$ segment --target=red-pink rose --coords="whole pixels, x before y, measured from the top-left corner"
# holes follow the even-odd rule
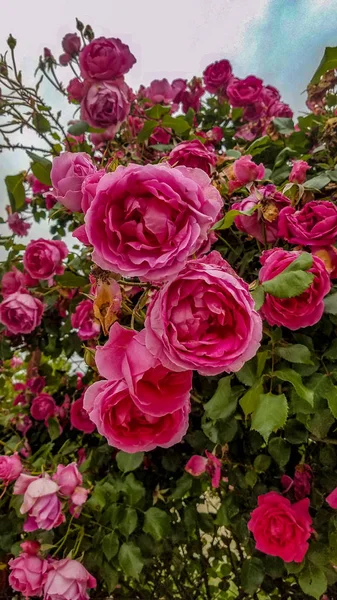
[[[26,236],[31,226],[30,224],[25,222],[20,216],[19,213],[16,212],[8,216],[8,221],[7,219],[8,226],[11,230],[14,233],[19,236],[22,237]]]
[[[289,176],[289,181],[295,183],[302,184],[305,182],[306,178],[306,172],[311,168],[306,161],[300,160],[298,160],[293,162],[293,164],[291,172]]]
[[[81,187],[86,176],[96,171],[96,167],[93,164],[89,155],[83,152],[74,153],[70,152],[63,152],[61,155],[54,158],[51,173],[51,179],[53,184],[55,196],[59,202],[72,211],[81,211],[82,194]]]
[[[78,330],[78,335],[81,340],[87,340],[98,336],[100,332],[100,325],[94,321],[93,307],[93,303],[89,298],[80,302],[76,307],[75,312],[71,316],[71,321],[72,327]]]
[[[221,473],[221,468],[222,464],[220,460],[215,456],[206,450],[205,453],[207,458],[197,455],[195,455],[190,458],[185,467],[186,472],[187,472],[194,476],[198,476],[206,472],[211,478],[213,488],[218,488],[220,483]]]
[[[230,81],[232,77],[232,69],[231,65],[229,61],[225,59],[217,61],[207,66],[203,73],[204,80],[206,91],[216,94],[217,93],[221,95],[225,94],[227,86]]]
[[[129,99],[130,93],[130,89],[122,78],[114,81],[109,81],[95,82],[90,85],[86,86],[85,94],[81,102],[81,118],[88,122],[93,127],[106,129],[114,125],[114,134],[129,114],[130,108],[130,103]],[[111,135],[109,139],[114,138]]]
[[[40,195],[44,193],[49,191],[51,186],[42,183],[32,174],[27,175],[27,180],[32,189],[33,195]]]
[[[307,202],[302,209],[298,210],[291,206],[284,208],[280,213],[278,223],[278,236],[285,239],[290,243],[316,247],[334,244],[337,239],[337,207],[330,201],[316,201]]]
[[[11,270],[3,275],[1,282],[1,294],[5,297],[16,292],[23,291],[25,287],[24,282],[24,276],[14,265]]]
[[[44,587],[44,600],[88,600],[90,596],[86,593],[88,588],[95,588],[97,584],[95,579],[84,567],[81,563],[75,560],[71,560],[66,558],[58,561],[53,561],[50,565]]]
[[[40,239],[29,242],[24,253],[23,260],[24,267],[31,277],[40,280],[50,280],[53,276],[62,274],[64,271],[64,267],[62,264],[63,259],[68,255],[68,248],[64,242],[57,240],[47,240],[40,238]]]
[[[102,37],[95,39],[81,50],[80,55],[80,68],[83,79],[100,80],[113,80],[118,78],[127,73],[135,63],[136,59],[130,51],[129,46],[125,44],[118,38],[109,38]]]
[[[57,406],[53,397],[46,393],[42,393],[35,397],[31,405],[30,412],[32,417],[37,420],[47,420],[51,417],[55,416],[57,412]]]
[[[81,102],[82,99],[84,95],[84,83],[77,78],[73,78],[69,83],[67,87],[68,98],[70,102],[71,101],[75,100],[77,102]]]
[[[70,54],[66,53],[63,53],[63,54],[59,56],[59,61],[60,65],[65,66],[66,66],[70,63],[72,58]]]
[[[314,279],[310,286],[300,295],[290,298],[279,298],[266,293],[264,303],[260,311],[262,315],[270,325],[284,326],[292,330],[313,325],[321,319],[324,309],[324,305],[323,298],[329,293],[331,286],[329,275],[322,260],[316,256],[313,256],[313,265],[308,271],[314,275]],[[259,282],[268,281],[284,271],[301,253],[297,251],[287,251],[280,248],[275,248],[263,252],[260,261],[262,265],[259,275]]]
[[[155,127],[149,139],[149,143],[150,145],[163,144],[169,144],[169,143],[171,139],[171,130],[169,131],[166,130],[161,127]]]
[[[153,80],[150,84],[144,91],[145,97],[155,104],[158,103],[164,104],[168,104],[172,101],[175,94],[173,89],[167,79],[163,79],[161,80]]]
[[[262,334],[262,320],[254,308],[254,302],[247,285],[221,256],[217,251],[213,251],[208,256],[188,262],[185,268],[174,280],[164,284],[153,298],[148,308],[145,324],[146,338],[146,345],[150,352],[159,359],[164,366],[175,371],[182,371],[193,368],[203,375],[214,375],[224,372],[238,371],[244,363],[255,355],[259,347]]]
[[[190,141],[185,141],[178,144],[169,154],[168,161],[172,166],[181,165],[193,168],[197,167],[205,171],[210,176],[216,163],[216,156],[214,152],[206,147],[200,140],[196,139]]]
[[[72,427],[81,431],[85,433],[92,433],[96,428],[94,423],[90,419],[87,412],[83,407],[83,396],[82,397],[73,402],[70,409],[70,419]]]
[[[38,376],[30,378],[27,381],[27,385],[32,393],[37,394],[38,394],[42,391],[46,384],[46,380],[45,377],[41,376]]]
[[[27,541],[20,543],[20,546],[24,552],[32,556],[36,555],[39,553],[41,545],[40,542],[33,540],[27,540]]]
[[[234,107],[243,107],[249,104],[256,102],[259,98],[261,94],[262,88],[262,80],[252,75],[251,75],[242,80],[233,78],[227,87],[227,93],[229,100],[230,104]]]
[[[294,482],[294,491],[295,499],[298,501],[310,495],[311,489],[312,474],[312,470],[310,466],[306,464],[300,464],[295,467]]]
[[[48,561],[26,552],[22,552],[17,558],[14,558],[9,561],[9,566],[10,572],[8,581],[12,589],[22,594],[23,598],[42,596],[45,582],[49,565]]]
[[[34,531],[38,529],[50,530],[64,522],[65,518],[61,511],[61,503],[57,496],[59,488],[57,484],[50,479],[49,475],[37,478],[30,478],[30,482],[27,476],[21,475],[14,486],[14,494],[24,493],[23,503],[20,509],[21,514],[29,514],[24,526],[24,531]],[[25,477],[21,485],[20,479]]]
[[[63,37],[62,42],[62,47],[65,53],[69,54],[72,56],[78,54],[80,50],[81,46],[81,40],[79,36],[75,33],[68,33]]]
[[[58,464],[56,472],[52,477],[52,480],[56,482],[59,487],[58,492],[62,495],[68,497],[72,496],[75,491],[76,487],[81,485],[83,480],[81,473],[78,471],[78,467],[76,462],[72,462],[66,466]]]
[[[280,100],[280,94],[278,90],[274,87],[270,85],[266,85],[268,86],[263,86],[261,92],[259,99],[268,107],[269,106],[275,102]]]
[[[81,207],[83,212],[86,213],[90,206],[95,196],[98,183],[103,176],[107,173],[104,169],[100,169],[95,172],[88,175],[84,180],[81,187],[82,193],[82,198]]]
[[[200,111],[201,102],[201,98],[204,94],[205,90],[200,79],[194,78],[189,85],[189,89],[186,89],[182,94],[181,98],[183,111],[187,113],[190,107],[196,112]]]
[[[202,170],[183,167],[172,168],[167,165],[139,165],[131,164],[127,167],[119,166],[115,172],[107,174],[100,180],[96,191],[96,195],[85,217],[87,235],[94,248],[93,259],[101,268],[120,273],[128,277],[135,276],[152,281],[161,281],[179,272],[189,256],[196,252],[207,238],[209,230],[214,223],[222,205],[220,194],[210,183],[210,179]]]
[[[32,332],[41,322],[44,309],[43,302],[27,293],[16,292],[6,297],[0,304],[0,322],[4,324],[12,334],[16,334],[21,333],[26,334]]]
[[[8,484],[9,482],[14,481],[18,478],[22,470],[22,465],[19,457],[17,453],[12,454],[14,455],[8,456],[4,455],[0,455],[0,479],[5,483],[3,484]]]
[[[280,101],[276,101],[269,106],[267,114],[270,117],[275,117],[292,118],[293,114],[293,112],[289,106],[285,103]]]
[[[185,92],[187,85],[187,81],[183,79],[179,78],[176,79],[171,82],[171,87],[173,91],[173,101],[175,104],[179,104],[182,100],[183,94]]]
[[[308,540],[312,531],[311,526],[312,520],[309,513],[309,499],[307,498],[293,504],[286,498],[275,492],[271,492],[258,496],[258,507],[252,511],[248,527],[253,534],[256,544],[256,549],[268,555],[281,557],[285,562],[302,562],[309,547]]]

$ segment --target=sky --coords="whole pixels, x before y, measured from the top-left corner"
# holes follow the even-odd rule
[[[29,83],[45,46],[49,47],[57,57],[61,52],[61,40],[66,33],[75,31],[75,17],[94,28],[95,36],[119,37],[128,44],[138,61],[126,77],[127,83],[136,90],[141,83],[148,84],[152,79],[165,77],[170,80],[177,77],[190,78],[201,73],[210,62],[224,58],[231,60],[235,76],[244,77],[252,73],[279,89],[283,98],[297,114],[305,109],[305,94],[301,95],[321,59],[325,46],[337,45],[336,17],[337,11],[337,0],[170,0],[166,3],[155,0],[126,0],[122,2],[114,0],[58,0],[52,3],[45,0],[30,0],[29,6],[22,0],[8,0],[0,21],[0,54],[5,51],[9,32],[16,38],[18,63],[23,72],[24,80]],[[27,167],[27,158],[23,152],[0,153],[0,215],[4,215],[4,207],[8,203],[3,182],[4,177]],[[47,101],[65,110],[66,120],[71,116],[70,107],[51,89],[44,89]],[[30,238],[41,237],[41,228],[35,225],[31,228]],[[66,83],[71,77],[66,68],[61,72]],[[26,135],[24,142],[30,144],[32,140]]]

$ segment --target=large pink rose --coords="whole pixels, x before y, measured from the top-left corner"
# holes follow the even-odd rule
[[[51,173],[51,178],[54,189],[54,194],[59,202],[72,211],[81,211],[82,194],[81,187],[86,176],[96,171],[96,167],[93,164],[89,155],[83,152],[74,153],[70,152],[63,152],[61,155],[54,158]]]
[[[65,559],[57,561],[53,561],[50,565],[46,581],[44,587],[44,600],[88,600],[89,596],[86,589],[95,588],[97,584],[95,578],[86,570],[82,564],[75,560]]]
[[[169,154],[168,161],[172,166],[181,165],[194,168],[196,167],[201,169],[210,175],[216,163],[216,156],[214,152],[206,147],[200,140],[195,139],[191,141],[185,141],[178,144]]]
[[[37,478],[33,478],[33,481],[29,482],[24,492],[23,504],[20,509],[21,514],[29,514],[24,526],[24,531],[34,531],[38,529],[50,530],[64,522],[65,518],[61,511],[61,503],[57,496],[59,486],[47,476]],[[22,474],[17,481],[13,493],[18,494],[18,489],[22,492],[20,485],[20,481]]]
[[[235,219],[235,224],[239,230],[251,235],[262,243],[273,243],[278,237],[278,228],[279,214],[282,209],[290,205],[290,200],[281,193],[277,191],[274,185],[270,184],[266,186],[258,188],[253,194],[232,205],[232,209],[248,212],[257,207],[251,215],[238,215]]]
[[[42,596],[43,592],[43,587],[45,583],[49,565],[48,561],[27,552],[22,552],[18,557],[10,560],[8,564],[10,569],[9,580],[8,580],[11,587],[16,591],[22,594],[24,598],[35,596]]]
[[[44,306],[40,300],[27,293],[16,292],[6,297],[0,304],[0,322],[6,326],[10,332],[16,334],[21,333],[26,334],[32,332],[41,323]]]
[[[207,66],[203,73],[204,83],[207,91],[211,93],[218,93],[222,95],[226,93],[227,86],[230,81],[232,77],[232,69],[231,65],[229,61],[225,59],[217,61]]]
[[[0,457],[0,479],[6,484],[12,481],[15,481],[19,476],[22,470],[22,466],[21,461],[17,453],[10,456],[2,455]]]
[[[70,419],[72,427],[79,430],[85,433],[92,433],[96,428],[94,423],[90,419],[87,412],[83,407],[83,395],[79,399],[72,403],[70,410]]]
[[[291,172],[289,176],[289,181],[295,183],[302,184],[305,182],[306,178],[306,172],[311,168],[309,164],[305,161],[301,160],[298,160],[293,162],[293,164]]]
[[[16,292],[23,291],[25,287],[24,276],[14,265],[10,271],[5,273],[1,280],[1,294],[5,297]]]
[[[30,411],[32,417],[37,420],[46,420],[54,416],[57,412],[57,406],[53,397],[46,393],[42,393],[37,396],[34,399],[31,406]]]
[[[242,80],[233,78],[227,87],[227,93],[229,100],[230,104],[234,107],[243,107],[249,104],[256,102],[260,97],[263,85],[262,84],[262,80],[252,75],[251,75]]]
[[[106,129],[113,125],[116,132],[121,124],[129,114],[130,108],[130,89],[122,78],[114,81],[109,81],[95,82],[90,85],[86,86],[86,91],[81,103],[81,118],[88,122],[93,127]],[[114,138],[111,135],[109,139]]]
[[[56,275],[61,275],[64,271],[64,266],[62,265],[62,261],[68,254],[68,248],[64,242],[57,240],[46,240],[41,238],[37,240],[32,240],[27,246],[23,258],[24,267],[31,277],[41,280],[47,280]]]
[[[120,77],[129,71],[136,61],[136,59],[130,51],[129,46],[125,44],[118,38],[109,38],[101,37],[94,40],[83,48],[80,53],[80,64],[81,74],[84,79],[99,80],[113,80]]]
[[[78,467],[76,462],[72,462],[66,466],[59,464],[55,473],[52,478],[57,484],[59,488],[58,492],[64,496],[71,496],[75,491],[76,487],[81,485],[83,480],[81,473],[78,471]]]
[[[302,500],[293,504],[286,498],[279,494],[274,492],[270,492],[258,497],[258,507],[252,511],[250,520],[248,523],[248,529],[252,532],[256,542],[256,549],[268,555],[281,557],[285,562],[295,562],[300,563],[304,558],[309,547],[308,540],[312,531],[311,526],[312,520],[309,513],[309,506],[310,502],[308,498]]]
[[[131,165],[127,167],[118,167],[115,172],[105,175],[99,182],[95,197],[85,217],[87,235],[94,248],[93,259],[101,268],[120,273],[126,276],[135,276],[152,281],[161,281],[179,272],[183,267],[188,257],[198,250],[207,238],[210,227],[213,225],[222,206],[221,196],[202,170],[183,167],[172,168],[166,165]]]
[[[89,298],[80,302],[76,307],[75,312],[71,316],[71,323],[73,328],[78,329],[78,335],[81,340],[87,340],[92,338],[97,337],[100,332],[100,325],[94,321],[93,307],[93,303]]]
[[[103,176],[107,173],[103,168],[97,171],[88,175],[84,180],[82,184],[82,198],[81,207],[83,212],[86,213],[90,206],[95,196],[98,183]]]
[[[95,359],[99,374],[109,380],[119,381],[124,378],[128,386],[131,398],[139,410],[155,417],[162,416],[188,405],[192,383],[192,371],[186,371],[179,373],[170,371],[161,365],[153,356],[145,346],[145,329],[138,333],[129,329],[125,329],[115,322],[110,329],[108,342],[103,346],[97,348]]]
[[[153,80],[148,88],[145,89],[144,92],[145,97],[149,99],[154,103],[169,104],[173,99],[175,95],[175,92],[172,87],[166,78],[161,80]]]
[[[322,260],[316,256],[313,256],[313,264],[309,271],[314,274],[314,279],[311,285],[301,295],[291,298],[278,298],[266,293],[265,300],[260,312],[270,325],[284,326],[292,330],[313,325],[319,321],[322,316],[324,309],[323,297],[329,293],[331,286],[330,278],[328,273]],[[284,271],[301,253],[297,251],[286,251],[280,248],[275,248],[263,252],[260,260],[262,265],[259,275],[260,282],[268,281]]]
[[[188,262],[185,268],[174,280],[163,285],[154,297],[149,306],[145,323],[146,345],[150,352],[160,360],[164,366],[175,371],[194,369],[203,375],[214,375],[224,372],[238,371],[244,363],[255,355],[259,347],[262,334],[262,320],[254,308],[254,302],[249,292],[247,284],[239,278],[227,262],[223,260],[217,251],[213,251],[207,257]]]
[[[316,247],[331,245],[335,243],[337,239],[337,207],[331,201],[312,201],[305,204],[302,209],[298,210],[291,206],[284,208],[279,215],[278,226],[278,236],[293,244],[297,244]]]

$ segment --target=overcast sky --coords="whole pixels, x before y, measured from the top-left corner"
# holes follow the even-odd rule
[[[46,45],[57,57],[61,52],[61,39],[66,33],[75,31],[75,17],[92,26],[96,35],[118,37],[128,43],[138,62],[126,76],[128,84],[136,89],[140,83],[148,84],[152,79],[166,77],[170,80],[177,77],[190,78],[201,73],[210,62],[227,57],[232,63],[234,73],[240,78],[253,73],[279,89],[283,98],[296,112],[304,108],[305,96],[301,94],[314,71],[327,45],[337,45],[336,15],[337,0],[171,0],[167,3],[156,0],[126,0],[122,2],[114,0],[59,0],[52,2],[45,0],[7,0],[0,21],[0,52],[5,52],[7,35],[11,33],[18,39],[17,53],[19,65],[27,82],[31,79],[41,53]],[[24,152],[0,154],[0,214],[4,215],[4,209],[7,199],[2,181],[5,175],[14,173],[28,166]],[[49,103],[60,102],[56,92],[46,90]],[[31,238],[42,233],[35,225]],[[69,106],[64,106],[69,119]],[[65,82],[70,78],[64,70]]]

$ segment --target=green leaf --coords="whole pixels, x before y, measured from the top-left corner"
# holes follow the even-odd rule
[[[320,395],[328,401],[328,405],[335,419],[337,419],[337,386],[334,385],[330,377],[326,377],[324,382],[324,386],[320,386],[319,391],[320,389]]]
[[[311,268],[313,264],[313,259],[312,254],[302,251],[296,259],[289,264],[283,272],[287,272],[300,271],[302,270],[305,271]]]
[[[311,354],[309,349],[305,346],[301,344],[294,344],[283,347],[279,347],[275,349],[275,353],[282,358],[290,362],[294,363],[307,364],[312,365],[313,363],[311,359]]]
[[[116,587],[118,583],[118,572],[106,562],[104,562],[102,568],[101,568],[103,576],[104,581],[107,587],[109,594],[111,594]]]
[[[256,209],[257,209],[257,205],[251,209],[247,211],[242,211],[234,209],[231,210],[227,212],[223,218],[214,225],[211,229],[214,230],[224,230],[229,228],[233,225],[235,218],[239,215],[251,216]]]
[[[71,135],[75,136],[79,136],[83,134],[89,130],[89,125],[86,121],[82,120],[79,120],[72,124],[68,127],[68,133]]]
[[[285,430],[285,437],[287,441],[291,444],[298,445],[306,442],[308,437],[308,432],[305,427],[301,422],[296,419],[291,419],[286,423]]]
[[[48,421],[48,430],[50,437],[52,441],[56,439],[60,436],[61,432],[61,429],[58,420],[55,418],[49,418]]]
[[[108,561],[109,561],[117,554],[119,547],[119,542],[118,537],[115,532],[111,532],[103,537],[102,542],[102,546],[103,552]]]
[[[86,503],[86,507],[90,508],[94,511],[98,511],[101,512],[105,506],[106,502],[105,496],[104,492],[99,485],[96,485],[93,492],[90,496]]]
[[[5,177],[5,182],[10,203],[12,210],[12,212],[16,212],[22,209],[25,205],[25,191],[23,183],[24,177],[23,173],[19,173],[19,174],[11,176],[11,175]]]
[[[228,418],[235,411],[237,403],[236,398],[231,397],[231,377],[227,376],[219,380],[217,389],[212,397],[204,406],[205,413],[209,418],[215,420]]]
[[[336,315],[337,315],[337,292],[329,294],[327,297],[324,298],[324,311],[329,314]]]
[[[142,464],[144,457],[144,452],[140,452],[132,454],[129,454],[123,451],[119,451],[116,456],[117,465],[120,470],[125,473],[132,471],[138,468]]]
[[[48,131],[50,131],[51,127],[49,122],[48,120],[43,114],[39,113],[35,113],[32,120],[35,127],[39,133],[44,133]]]
[[[292,298],[301,295],[312,283],[314,279],[314,275],[303,271],[289,272],[284,271],[271,280],[265,281],[261,284],[265,292],[270,294],[275,297],[280,298]]]
[[[337,339],[334,339],[331,344],[329,348],[324,352],[323,356],[332,361],[333,361],[337,360]]]
[[[231,149],[227,150],[226,151],[226,155],[227,157],[231,157],[237,159],[241,157],[241,152],[237,150]]]
[[[169,535],[171,530],[170,520],[169,516],[166,512],[155,507],[151,507],[146,511],[145,516],[143,528],[143,532],[150,534],[157,542]]]
[[[31,151],[26,151],[26,153],[31,160],[35,163],[37,163],[41,165],[42,166],[47,167],[52,164],[49,160],[44,157],[41,157],[35,153]]]
[[[192,478],[189,474],[185,473],[177,480],[176,485],[176,487],[172,493],[170,497],[171,500],[180,499],[184,497],[190,489],[192,486]]]
[[[118,529],[125,537],[129,537],[130,534],[134,531],[137,526],[138,519],[136,510],[133,508],[126,508],[124,512],[123,516],[121,520],[118,524]]]
[[[31,169],[36,178],[42,183],[46,185],[51,186],[52,184],[50,174],[52,166],[52,163],[50,163],[46,166],[41,164],[37,162],[33,162],[32,164],[31,162]]]
[[[61,275],[55,277],[56,282],[63,287],[78,288],[83,287],[89,284],[88,279],[85,277],[76,274],[70,271],[66,271]]]
[[[159,119],[165,115],[170,112],[171,108],[170,106],[165,106],[158,104],[157,104],[144,111],[146,115],[149,119]]]
[[[256,368],[255,361],[256,360],[252,359],[248,361],[243,365],[243,366],[237,373],[236,371],[236,376],[240,382],[247,386],[253,386],[256,381],[257,377],[256,376]]]
[[[251,155],[253,156],[260,153],[262,149],[267,148],[265,147],[270,146],[270,141],[271,143],[270,137],[267,135],[257,139],[250,145],[246,151],[246,153]]]
[[[290,447],[289,443],[282,438],[278,437],[270,439],[268,446],[268,450],[273,459],[277,462],[280,467],[284,467],[288,462],[290,458],[291,447]]]
[[[314,392],[303,385],[302,379],[300,375],[295,371],[291,369],[281,369],[283,370],[278,370],[273,373],[273,377],[277,377],[283,381],[291,383],[295,389],[298,395],[305,400],[313,407],[314,396]]]
[[[147,122],[146,120],[142,129],[139,133],[137,137],[137,142],[141,143],[145,142],[151,135],[155,127],[157,127],[158,123],[156,121],[152,120],[148,120]]]
[[[314,177],[306,181],[303,185],[305,189],[314,190],[319,190],[324,188],[329,182],[330,184],[330,178],[324,174],[320,174],[320,175]]]
[[[136,479],[133,473],[129,473],[126,477],[124,483],[124,488],[129,500],[129,504],[133,506],[138,504],[142,500],[145,495],[145,489],[142,483]]]
[[[327,580],[324,571],[319,567],[309,562],[307,562],[306,566],[301,572],[299,576],[299,584],[303,592],[319,600],[324,592],[326,591],[327,585]]]
[[[132,542],[124,542],[121,547],[118,555],[119,563],[122,569],[126,575],[133,578],[138,579],[144,565],[140,549]]]
[[[322,59],[309,84],[317,84],[320,80],[321,76],[325,74],[328,71],[337,68],[337,47],[326,47]]]
[[[262,286],[258,285],[251,293],[255,303],[255,310],[257,311],[263,306],[265,298],[265,292]]]
[[[163,119],[161,124],[165,127],[171,128],[175,133],[180,134],[184,133],[190,129],[191,127],[190,125],[183,116],[173,117],[170,115],[166,114]]]
[[[266,471],[269,467],[271,463],[271,457],[266,455],[262,454],[256,457],[254,461],[254,468],[257,473],[261,473]]]
[[[330,429],[334,422],[334,418],[329,408],[317,411],[310,421],[308,428],[313,435],[319,439],[323,439],[327,436]]]
[[[240,400],[239,403],[241,407],[244,412],[246,419],[249,414],[253,413],[257,406],[261,395],[263,392],[263,382],[259,381],[247,391],[244,395]]]
[[[252,416],[251,428],[259,432],[267,443],[269,437],[272,432],[277,430],[285,425],[288,412],[288,407],[287,400],[284,394],[276,395],[270,393],[266,394],[262,394],[259,399],[257,407]]]
[[[294,131],[294,123],[292,119],[290,118],[279,117],[275,117],[274,119],[273,117],[273,123],[275,127],[279,132],[282,135],[291,135]]]
[[[257,590],[261,585],[264,579],[265,572],[263,563],[261,559],[257,558],[250,558],[244,560],[242,567],[241,576],[241,581],[243,589],[246,593],[250,595],[254,595]]]

